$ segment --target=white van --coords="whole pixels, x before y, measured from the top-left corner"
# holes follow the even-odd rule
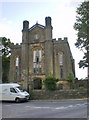
[[[30,96],[29,93],[28,93],[25,91],[20,90],[20,85],[16,83],[7,83],[3,84],[0,84],[0,101],[14,101],[19,102],[24,101],[28,101]]]

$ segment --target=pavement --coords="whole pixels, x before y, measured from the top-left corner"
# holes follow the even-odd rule
[[[47,99],[43,100],[45,99],[41,100],[43,99],[39,100],[29,100],[29,103],[31,101],[36,102],[34,101],[38,102],[37,101],[43,102],[47,102],[45,101],[50,102],[58,102],[65,101],[63,102],[68,101],[74,101],[78,100],[76,101],[87,100],[88,102],[89,98],[79,98],[77,99]]]

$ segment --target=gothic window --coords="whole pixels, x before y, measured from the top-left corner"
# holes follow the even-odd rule
[[[63,76],[63,68],[64,67],[60,66],[60,77],[62,80]]]
[[[16,66],[19,66],[19,59],[20,58],[16,57]]]
[[[19,57],[16,57],[15,60],[15,81],[18,81],[19,79]]]
[[[63,54],[60,54],[59,57],[59,63],[61,67],[63,64]]]
[[[34,49],[33,56],[33,61],[34,73],[41,73],[41,58],[42,60],[41,55],[41,50],[40,49],[36,49],[35,51]]]
[[[59,60],[60,72],[60,77],[62,80],[63,76],[63,56],[62,52],[59,56]]]

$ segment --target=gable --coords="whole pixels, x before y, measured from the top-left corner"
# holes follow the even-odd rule
[[[45,37],[44,26],[43,26],[39,24],[36,24],[30,28],[29,31],[29,38],[31,42],[36,42],[36,41],[40,42],[44,40]]]
[[[42,28],[40,29],[44,29],[44,26],[40,24],[37,23],[34,25],[29,29],[30,31],[37,27]]]

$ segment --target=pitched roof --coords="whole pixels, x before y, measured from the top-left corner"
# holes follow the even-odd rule
[[[37,23],[30,28],[29,29],[29,30],[33,30],[34,28],[38,26],[39,27],[43,29],[44,29],[45,26],[44,26],[40,24]]]

